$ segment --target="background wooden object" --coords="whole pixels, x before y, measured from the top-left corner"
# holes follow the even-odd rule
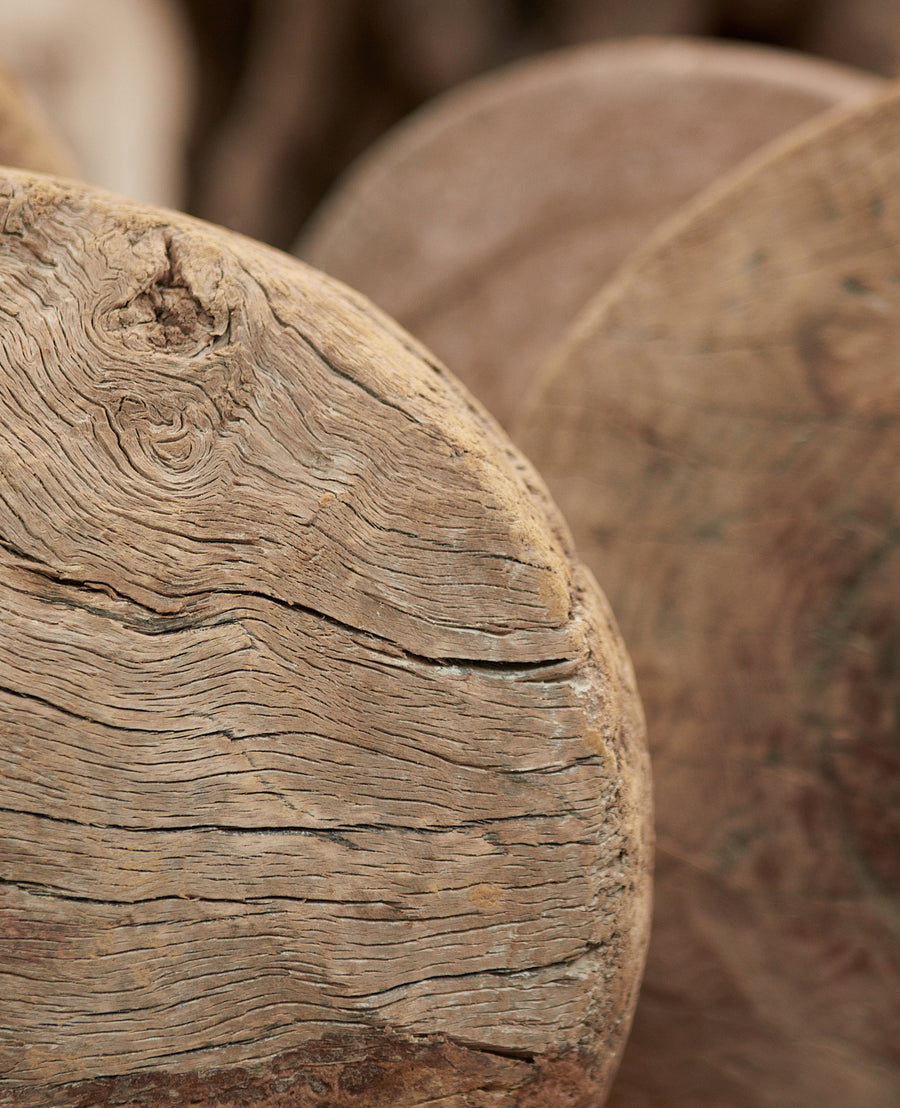
[[[80,4],[62,0],[30,0],[26,3],[0,1],[0,63],[22,82],[72,150],[81,177],[93,184],[153,204],[180,207],[185,198],[185,154],[194,75],[188,31],[179,0],[86,0]]]
[[[214,228],[74,187],[9,172],[0,183],[0,537],[0,1105],[135,1103],[246,1103],[334,1106],[454,1104],[593,1105],[602,1096],[631,1020],[649,925],[649,802],[643,723],[629,665],[601,594],[570,554],[568,537],[534,472],[427,353],[364,300],[290,258]]]
[[[607,588],[633,657],[647,711],[657,795],[658,850],[653,940],[635,1027],[610,1104],[846,1107],[888,1108],[900,1102],[900,718],[900,376],[900,93],[879,103],[810,126],[720,184],[662,231],[625,267],[581,319],[531,398],[516,432],[572,523],[577,547]]]
[[[650,0],[623,5],[620,0],[555,0],[551,3],[522,3],[516,0],[279,0],[181,0],[190,17],[197,52],[198,94],[190,163],[191,209],[197,215],[287,249],[336,176],[390,127],[425,102],[463,82],[521,57],[604,36],[711,33],[704,0]]]
[[[296,250],[308,261],[366,293],[433,349],[506,426],[524,389],[574,316],[626,256],[664,217],[764,142],[837,102],[868,98],[879,85],[875,78],[804,58],[755,48],[675,40],[640,40],[588,47],[525,63],[459,89],[400,127],[351,169],[312,221]]]
[[[74,160],[36,105],[30,101],[24,91],[10,75],[0,71],[0,165],[12,166],[38,172],[62,175],[75,175]]]

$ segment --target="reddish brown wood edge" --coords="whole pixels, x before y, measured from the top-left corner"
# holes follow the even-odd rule
[[[459,1104],[509,1108],[593,1108],[603,1102],[607,1087],[594,1057],[577,1049],[530,1058],[515,1058],[459,1045],[437,1035],[410,1041],[391,1034],[362,1032],[331,1035],[257,1065],[180,1073],[146,1072],[48,1087],[40,1091],[53,1108],[87,1108],[164,1105],[168,1108],[214,1106],[221,1108],[420,1108],[458,1096],[467,1098]],[[2,1098],[3,1105],[34,1104],[34,1088]]]

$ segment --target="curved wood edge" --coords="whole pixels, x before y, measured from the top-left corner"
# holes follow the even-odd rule
[[[606,43],[530,60],[466,85],[427,107],[394,130],[339,180],[297,248],[309,261],[368,294],[424,340],[486,404],[504,426],[509,426],[531,377],[576,313],[645,234],[723,171],[778,134],[838,102],[870,98],[880,85],[876,78],[787,53],[708,41],[675,40]]]
[[[660,878],[649,974],[612,1104],[684,1104],[702,1088],[717,1102],[750,1105],[780,1094],[799,1104],[893,1104],[900,1088],[896,1057],[896,925],[900,875],[889,847],[896,831],[896,685],[896,519],[891,442],[900,406],[894,363],[898,242],[896,134],[900,133],[900,91],[896,85],[878,101],[822,115],[753,156],[668,220],[629,258],[573,326],[526,397],[513,430],[569,513],[581,553],[605,578],[636,662],[648,709],[652,747],[666,750],[659,774]],[[759,518],[743,520],[737,495],[716,530],[678,514],[706,503],[694,488],[757,475]],[[735,762],[732,822],[719,827],[722,853],[703,862],[714,842],[699,806],[721,803],[711,784],[703,798],[691,787],[712,755]],[[831,712],[830,765],[790,778],[791,758],[814,745]],[[687,583],[693,590],[669,641],[653,637],[693,561],[702,567]],[[691,662],[680,690],[664,687],[663,667],[687,652],[690,642],[715,680]],[[772,720],[768,760],[757,744],[741,754],[738,745],[781,702],[786,710],[779,729]],[[753,589],[769,604],[775,589],[772,635],[762,637],[742,606]],[[758,687],[755,710],[740,720],[719,688],[726,676],[736,690]],[[706,726],[705,744],[660,733],[660,704],[686,728]],[[659,554],[643,598],[622,584]],[[752,828],[769,815],[772,844],[735,831],[742,817]],[[846,664],[833,680],[815,672],[816,662],[844,651]],[[739,547],[730,575],[703,549]],[[768,470],[759,428],[770,425],[779,448]],[[608,516],[619,495],[635,506],[604,521],[590,506],[602,499]],[[757,557],[755,584],[741,578],[740,550]],[[802,603],[833,613],[810,632]],[[689,852],[672,843],[672,827],[688,842],[692,825],[704,830]],[[794,225],[781,226],[775,214],[789,199],[798,210]],[[720,618],[714,621],[701,599],[718,588]],[[817,890],[805,915],[794,883]],[[594,460],[609,458],[607,498],[601,462],[586,460],[595,428]],[[791,377],[784,396],[761,370]],[[719,634],[732,607],[735,611],[735,640]],[[771,682],[755,685],[766,649]],[[763,487],[780,511],[767,521]],[[791,462],[799,493],[790,504]],[[741,200],[751,212],[748,230],[741,221]]]

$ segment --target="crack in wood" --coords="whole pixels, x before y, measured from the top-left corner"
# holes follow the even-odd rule
[[[580,656],[543,659],[532,662],[512,662],[460,657],[429,656],[418,654],[373,631],[355,627],[310,606],[281,598],[273,594],[252,590],[205,589],[194,593],[171,593],[166,598],[180,600],[192,605],[214,596],[256,599],[311,616],[351,636],[377,644],[385,644],[395,657],[402,657],[416,665],[431,666],[544,680],[565,679],[571,676],[580,661]],[[145,599],[141,599],[107,583],[75,579],[19,549],[6,538],[0,536],[0,546],[14,554],[21,561],[10,563],[16,568],[39,575],[55,583],[80,592],[99,593],[134,606],[149,617],[125,618],[124,614],[96,608],[78,601],[77,596],[48,598],[49,602],[65,604],[108,618],[116,619],[144,633],[156,635],[215,626],[232,618],[225,611],[213,619],[190,622],[187,614],[175,615],[165,608],[155,608]],[[207,537],[202,541],[232,543],[233,539],[213,539]],[[253,540],[241,540],[247,545],[253,545]],[[503,638],[503,632],[497,632],[496,637]]]
[[[422,1076],[436,1101],[450,1088],[516,1088],[562,1050],[584,1042],[586,1065],[610,1068],[642,956],[646,909],[646,777],[640,709],[609,611],[577,563],[538,479],[471,399],[393,326],[337,286],[277,253],[175,215],[148,212],[75,186],[32,181],[12,171],[0,213],[52,266],[0,235],[13,311],[0,314],[0,595],[7,629],[0,672],[0,1103],[123,1104],[143,1080],[156,1099],[257,1066],[289,1054],[334,1106],[375,1087],[386,1106],[403,1073]],[[327,1072],[318,1064],[322,1036],[337,1028],[356,1037]]]

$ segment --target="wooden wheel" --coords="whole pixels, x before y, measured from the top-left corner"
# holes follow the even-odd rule
[[[461,88],[412,117],[351,170],[311,223],[297,250],[306,259],[366,294],[425,342],[507,426],[528,382],[575,315],[625,257],[662,220],[701,189],[767,141],[834,104],[871,97],[879,83],[873,78],[821,62],[762,49],[673,39],[619,42],[568,51],[519,65]]]
[[[577,547],[606,588],[633,658],[648,717],[657,806],[658,849],[653,940],[635,1027],[612,1105],[888,1105],[900,1102],[900,947],[898,943],[900,807],[900,376],[900,97],[895,93],[878,103],[810,125],[711,190],[647,244],[585,312],[528,401],[516,432],[572,523]]]

